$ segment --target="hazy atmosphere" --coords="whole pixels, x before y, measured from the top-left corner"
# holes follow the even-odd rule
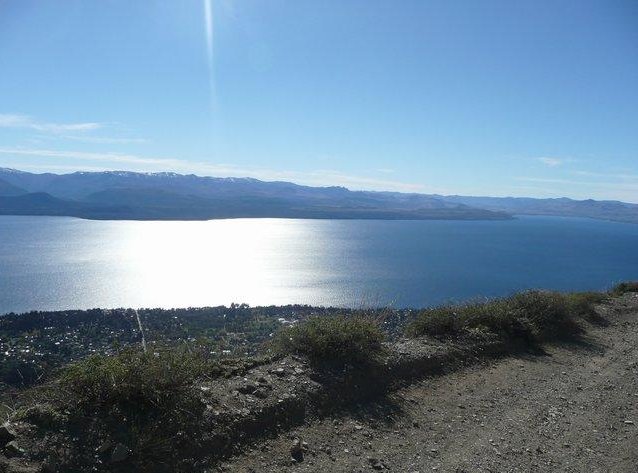
[[[638,27],[638,4],[633,1],[400,1],[305,1],[257,0],[109,2],[4,0],[0,6],[0,165],[32,172],[93,170],[175,171],[202,175],[252,177],[314,185],[342,185],[352,189],[391,190],[445,194],[615,199],[638,203]]]

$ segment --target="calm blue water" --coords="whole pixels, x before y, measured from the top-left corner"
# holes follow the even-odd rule
[[[604,289],[621,280],[638,279],[638,225],[633,225],[574,218],[524,217],[511,221],[483,222],[440,221],[357,221],[246,219],[200,222],[89,221],[71,218],[1,216],[0,221],[0,312],[102,307],[186,307],[244,302],[254,305],[300,303],[359,307],[365,305],[421,306],[480,297],[506,295],[525,288],[548,288],[562,290]]]

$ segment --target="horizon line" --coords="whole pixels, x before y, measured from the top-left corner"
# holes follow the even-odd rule
[[[344,189],[350,192],[385,193],[411,195],[419,195],[433,197],[491,198],[500,199],[521,199],[544,200],[568,200],[576,202],[584,202],[588,201],[599,202],[612,202],[633,205],[638,205],[638,202],[631,202],[614,199],[596,199],[590,198],[578,199],[565,196],[555,197],[539,197],[504,195],[500,196],[496,195],[477,195],[453,193],[448,194],[442,193],[408,192],[403,191],[381,190],[357,190],[341,185],[314,185],[300,184],[294,181],[278,180],[269,180],[257,178],[249,176],[225,176],[201,175],[193,173],[189,173],[185,174],[173,171],[136,171],[120,170],[84,171],[78,170],[65,173],[43,172],[32,172],[10,167],[0,167],[0,172],[5,171],[36,175],[49,174],[60,176],[78,174],[114,174],[119,173],[152,176],[175,176],[186,177],[191,176],[202,179],[237,180],[249,180],[267,183],[280,183],[291,184],[296,186],[321,189],[328,189],[335,188]]]

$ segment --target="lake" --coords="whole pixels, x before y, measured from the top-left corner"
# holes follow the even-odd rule
[[[542,217],[522,217],[509,221],[389,221],[248,219],[187,222],[93,221],[61,217],[28,217],[0,216],[0,313],[14,311],[130,307],[182,307],[247,303],[251,305],[275,305],[296,303],[352,307],[384,305],[411,307],[505,295],[527,288],[567,290],[604,289],[621,280],[638,279],[638,225],[572,218]]]

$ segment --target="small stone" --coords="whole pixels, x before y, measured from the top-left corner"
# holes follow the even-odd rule
[[[128,459],[131,452],[129,448],[122,443],[118,443],[113,450],[111,457],[111,463],[119,463],[124,461]]]
[[[99,455],[103,455],[107,453],[111,450],[113,449],[113,443],[109,440],[107,440],[101,444],[96,450],[96,451]]]
[[[297,462],[303,462],[304,456],[303,451],[303,447],[301,441],[297,438],[293,440],[290,450],[290,453],[293,460]]]
[[[248,383],[238,388],[238,391],[243,394],[252,394],[258,389],[255,385]]]
[[[56,471],[59,471],[53,459],[49,457],[42,463],[42,464],[40,468],[40,473],[56,473]]]
[[[15,440],[14,440],[7,443],[4,448],[5,454],[8,458],[17,457],[21,456],[25,453],[23,449],[19,447],[19,446]]]
[[[7,423],[5,423],[0,426],[0,447],[3,447],[16,438],[16,434],[12,427]]]
[[[368,462],[374,470],[383,470],[384,466],[382,462],[378,459],[373,457],[367,457]]]
[[[273,371],[273,372],[275,375],[280,376],[280,377],[285,376],[286,372],[284,368],[278,368]]]
[[[635,424],[634,423],[634,421],[630,420],[626,420],[625,419],[624,424],[631,425]]]

